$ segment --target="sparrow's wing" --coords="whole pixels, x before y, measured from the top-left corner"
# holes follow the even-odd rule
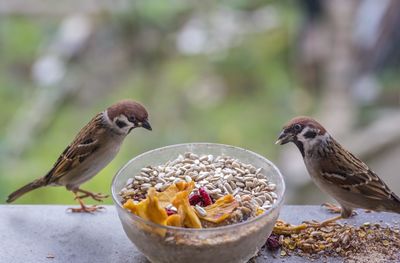
[[[105,130],[96,128],[102,123],[102,117],[100,112],[85,126],[81,130],[74,139],[72,143],[65,149],[56,162],[53,167],[46,176],[47,182],[50,183],[55,182],[69,172],[73,170],[86,160],[86,159],[96,151],[97,151],[99,146],[98,142],[98,138],[102,137]]]
[[[349,152],[345,152],[347,153],[339,156],[337,162],[329,162],[329,165],[325,165],[326,169],[321,173],[325,180],[342,188],[342,189],[361,194],[372,199],[382,200],[391,199],[396,198],[396,197],[386,184],[364,163]]]
[[[342,171],[338,172],[327,172],[321,173],[325,180],[342,188],[342,189],[362,194],[367,197],[374,199],[392,199],[392,192],[387,186],[373,171],[370,170],[364,173],[343,173]]]

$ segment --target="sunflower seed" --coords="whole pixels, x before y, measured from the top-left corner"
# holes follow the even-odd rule
[[[258,197],[254,198],[254,200],[259,204],[257,205],[261,206],[263,205],[263,201]]]
[[[133,178],[129,178],[126,183],[126,185],[129,185],[133,183],[134,179]]]
[[[186,182],[189,183],[193,180],[192,179],[190,176],[187,175],[184,177]]]
[[[225,183],[224,186],[228,193],[232,194],[233,193],[233,189],[231,187],[229,183]]]
[[[140,189],[145,190],[149,189],[152,185],[148,183],[143,183],[142,185],[141,183]]]
[[[265,197],[267,201],[272,202],[273,200],[272,196],[268,193],[265,192],[264,194],[264,198]]]
[[[235,188],[237,189],[233,190],[232,195],[234,196],[238,196],[236,195],[240,192],[240,188]]]
[[[242,188],[246,187],[245,186],[245,184],[241,182],[236,182],[236,186]]]
[[[156,190],[160,191],[162,189],[163,185],[163,183],[158,183],[154,186]]]
[[[203,217],[207,216],[207,213],[205,209],[198,205],[196,205],[195,208],[196,212],[201,216]]]

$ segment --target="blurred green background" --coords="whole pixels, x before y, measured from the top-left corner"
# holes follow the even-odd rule
[[[119,100],[129,98],[142,102],[148,110],[153,131],[138,129],[128,136],[118,156],[92,180],[84,184],[82,188],[97,192],[109,193],[111,180],[119,168],[131,158],[148,150],[172,144],[188,142],[212,142],[235,145],[260,153],[283,167],[290,166],[293,159],[280,156],[283,148],[273,144],[284,122],[296,115],[308,114],[326,117],[336,105],[324,107],[325,97],[331,97],[332,84],[326,75],[335,56],[334,50],[324,44],[346,45],[326,40],[326,32],[332,31],[333,36],[347,29],[335,28],[330,14],[335,8],[322,6],[321,1],[248,1],[241,0],[200,3],[176,1],[116,1],[114,5],[76,8],[67,3],[52,9],[52,4],[29,9],[30,5],[0,10],[0,203],[4,202],[8,194],[17,188],[45,174],[78,131],[97,113]],[[350,89],[347,82],[338,84],[337,101],[348,97],[352,106],[343,116],[353,116],[349,121],[336,115],[337,124],[344,120],[345,131],[339,130],[337,134],[345,134],[350,129],[367,127],[371,122],[398,110],[400,95],[396,84],[398,67],[383,60],[365,62],[360,54],[349,61],[353,79],[370,72],[379,88],[366,84]],[[15,203],[74,204],[72,194],[61,187],[46,187],[25,195]],[[289,188],[295,197],[303,196],[302,191],[308,187],[308,176],[300,185],[295,179]],[[288,200],[293,203],[312,202],[306,198],[294,198]],[[360,94],[373,94],[365,99],[357,100]],[[301,162],[300,154],[296,152],[295,161]],[[359,65],[379,65],[366,69]],[[325,26],[324,31],[310,31]],[[340,103],[336,108],[347,108]],[[350,15],[337,10],[343,16]]]

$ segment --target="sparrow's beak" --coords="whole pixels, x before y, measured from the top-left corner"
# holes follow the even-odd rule
[[[285,131],[282,131],[279,136],[277,142],[276,140],[275,144],[283,145],[291,141],[292,141],[293,137],[293,135],[289,133],[285,133]]]
[[[152,128],[148,121],[146,120],[141,123],[141,127],[145,128],[146,129],[151,131],[152,129]]]

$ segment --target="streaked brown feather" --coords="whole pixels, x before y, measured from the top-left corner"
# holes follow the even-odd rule
[[[341,145],[332,138],[328,144],[335,150],[330,155],[320,161],[321,174],[326,181],[342,188],[346,190],[360,193],[367,197],[380,200],[383,199],[392,199],[394,195],[387,185],[371,170],[370,170],[366,164],[349,152],[343,149]]]
[[[57,160],[52,168],[46,177],[48,183],[55,183],[64,175],[68,172],[72,170],[85,161],[87,157],[94,153],[98,148],[97,140],[93,140],[93,138],[99,138],[105,133],[106,129],[98,129],[103,126],[103,113],[99,113],[85,126],[84,126],[76,136],[73,141],[64,151]]]

